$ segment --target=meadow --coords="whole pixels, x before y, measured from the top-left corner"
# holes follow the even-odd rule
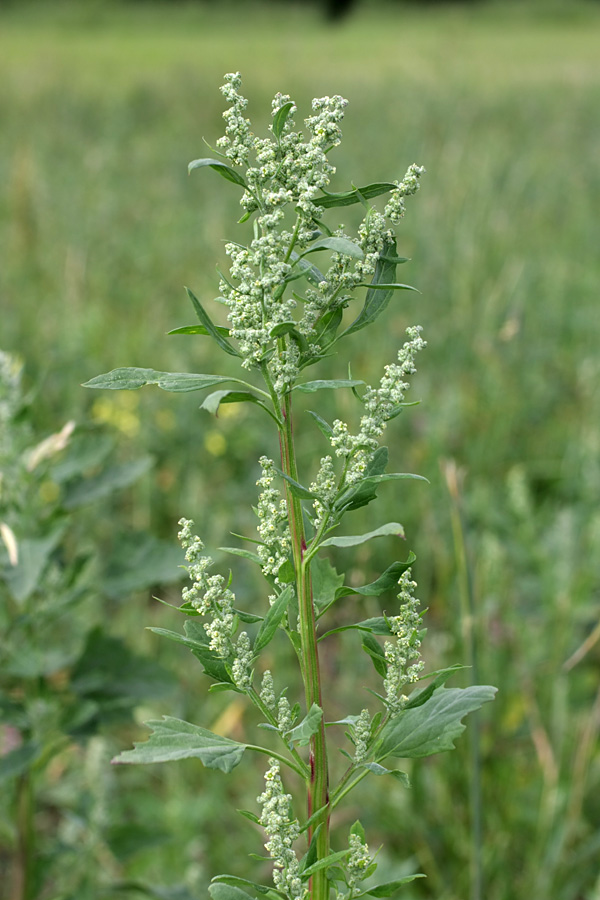
[[[426,166],[423,186],[402,224],[399,253],[412,259],[401,274],[422,293],[400,294],[388,319],[365,342],[355,336],[353,376],[373,382],[416,320],[428,342],[411,395],[422,403],[397,421],[390,450],[398,471],[419,472],[431,481],[385,490],[384,514],[404,523],[429,624],[429,669],[468,661],[475,681],[499,686],[499,694],[455,751],[411,767],[412,791],[367,789],[355,799],[364,823],[387,840],[383,865],[393,878],[407,859],[429,877],[405,887],[405,900],[598,900],[600,896],[600,639],[600,420],[599,209],[600,7],[591,2],[421,9],[405,5],[366,4],[340,26],[327,26],[312,7],[250,3],[241,5],[106,4],[9,6],[0,16],[0,348],[24,359],[32,428],[42,437],[74,419],[90,431],[110,430],[122,462],[151,455],[153,468],[125,492],[107,497],[79,528],[83,540],[113,562],[98,569],[107,605],[95,604],[93,616],[106,633],[155,658],[171,673],[168,697],[147,695],[124,718],[108,722],[85,750],[71,748],[49,771],[37,820],[48,858],[64,848],[81,865],[61,872],[39,900],[147,895],[170,900],[203,897],[211,874],[229,861],[238,808],[253,808],[255,778],[211,779],[193,762],[128,771],[110,769],[108,759],[142,733],[136,722],[167,712],[193,721],[220,709],[177,647],[160,647],[144,625],[173,626],[172,612],[151,600],[153,594],[177,603],[176,573],[126,581],[127,557],[117,553],[124,534],[146,535],[174,545],[178,517],[191,516],[212,550],[229,541],[229,531],[251,533],[258,456],[265,451],[259,422],[244,406],[216,421],[200,410],[196,394],[85,392],[79,384],[117,366],[144,366],[166,371],[217,371],[215,352],[202,336],[165,336],[170,329],[195,321],[182,285],[189,285],[218,316],[216,265],[239,212],[237,190],[209,172],[187,173],[187,164],[222,134],[222,74],[239,69],[257,122],[276,91],[288,92],[306,110],[312,97],[338,93],[350,99],[337,166],[358,184],[402,176],[412,161]],[[356,582],[376,576],[388,559],[384,542],[353,560]],[[238,738],[245,726],[235,699],[213,727]],[[16,839],[6,817],[0,829],[1,860],[9,860]],[[330,660],[326,671],[343,694],[343,660]],[[236,850],[242,876],[247,852],[262,852],[259,837]],[[365,530],[376,527],[368,509],[357,513]],[[308,441],[298,452],[317,462],[319,453]],[[330,359],[330,377],[346,377]]]

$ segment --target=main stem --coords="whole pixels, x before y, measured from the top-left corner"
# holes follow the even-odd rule
[[[286,495],[299,607],[299,630],[307,712],[316,703],[322,710],[321,686],[314,605],[309,561],[305,559],[306,543],[301,503],[292,493],[286,481]],[[308,816],[322,809],[321,814],[315,819],[313,830],[321,826],[317,839],[317,859],[324,859],[329,853],[329,817],[328,764],[324,722],[322,718],[318,730],[310,740],[310,772],[308,806]],[[293,434],[291,394],[285,396],[283,408],[284,425],[280,432],[282,470],[294,480],[298,480]],[[324,869],[315,873],[311,880],[311,900],[329,900],[329,883]]]

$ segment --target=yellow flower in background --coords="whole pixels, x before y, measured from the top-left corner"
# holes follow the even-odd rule
[[[138,395],[132,392],[121,392],[110,398],[103,396],[94,401],[91,412],[94,421],[112,426],[130,438],[136,436],[140,430],[140,420],[136,410],[139,404]]]
[[[227,442],[222,433],[216,430],[212,430],[206,433],[204,440],[204,446],[209,453],[214,456],[222,456],[226,452],[227,446]]]

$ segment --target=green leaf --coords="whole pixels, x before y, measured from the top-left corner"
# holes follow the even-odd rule
[[[364,484],[364,479],[383,474],[388,462],[388,447],[382,446],[376,450],[366,468],[364,478],[349,488],[343,491],[335,502],[334,508],[338,509],[353,510],[363,507],[376,498],[377,486],[368,482]]]
[[[454,741],[465,729],[462,719],[469,713],[478,709],[486,702],[493,700],[497,689],[495,687],[478,685],[463,689],[447,689],[443,687],[436,689],[428,700],[416,708],[406,709],[384,726],[376,748],[376,759],[381,760],[389,757],[402,758],[414,758],[423,757],[454,748]]]
[[[72,482],[66,487],[63,504],[66,510],[70,510],[94,502],[128,486],[134,483],[150,470],[154,461],[152,457],[148,456],[132,461],[108,467],[95,476]]]
[[[250,551],[240,548],[224,547],[220,547],[219,550],[235,556],[247,559],[259,565],[261,565],[260,557],[256,554]]]
[[[387,663],[384,652],[377,640],[369,633],[365,633],[363,637],[362,646],[364,651],[369,655],[378,674],[384,679],[387,675]]]
[[[351,630],[358,630],[369,633],[386,636],[391,634],[389,626],[385,617],[375,617],[356,623],[340,626],[325,633],[319,637],[320,641],[333,634]]]
[[[458,664],[429,674],[421,677],[426,678],[433,677],[433,680],[424,688],[420,690],[416,690],[412,692],[406,705],[405,709],[415,708],[422,705],[431,697],[435,690],[443,685],[455,673],[462,670],[467,667]]]
[[[333,430],[331,426],[320,415],[313,411],[307,409],[307,412],[315,421],[318,427],[321,432],[326,438],[330,438],[333,434]]]
[[[327,281],[324,275],[318,268],[308,261],[300,257],[300,255],[292,250],[291,259],[295,269],[296,266],[302,270],[302,275],[305,276],[310,283],[316,286]],[[292,277],[287,280],[294,280]]]
[[[383,883],[366,890],[359,894],[355,895],[356,898],[367,896],[372,896],[378,898],[384,898],[392,896],[400,887],[417,879],[427,877],[423,874],[414,874],[391,882]]]
[[[200,649],[201,650],[208,650],[208,643],[205,641],[202,642],[173,631],[159,627],[149,626],[145,629],[160,636],[163,636],[175,642],[183,645],[192,650]]]
[[[338,193],[329,193],[325,192],[325,196],[314,199],[313,203],[324,208],[329,208],[342,207],[355,204],[360,202],[361,196],[366,199],[371,199],[380,195],[392,191],[398,187],[395,183],[373,183],[366,186],[349,191]]]
[[[299,869],[301,875],[305,869],[313,865],[318,860],[318,852],[317,848],[318,838],[323,828],[323,824],[321,822],[315,829],[312,835],[308,849],[306,853],[301,860]]]
[[[358,836],[363,844],[367,843],[366,842],[366,835],[363,827],[360,821],[356,820],[351,827],[349,834]]]
[[[112,599],[118,600],[135,591],[151,588],[159,584],[163,585],[180,582],[183,576],[181,567],[184,562],[184,555],[180,545],[155,538],[146,533],[130,532],[132,533],[115,535],[115,549],[108,557],[102,569],[101,586],[102,592]]]
[[[326,857],[321,859],[309,866],[300,874],[303,881],[307,880],[318,871],[329,868],[336,863],[347,857],[350,851],[348,849],[343,851],[335,852]]]
[[[163,716],[162,720],[152,720],[145,724],[154,732],[145,743],[136,743],[133,750],[124,751],[113,760],[114,763],[133,763],[146,764],[178,760],[188,758],[199,758],[205,767],[218,769],[228,774],[240,762],[247,746],[215,734],[199,726],[171,717]]]
[[[211,335],[207,328],[202,325],[193,325],[191,326],[182,326],[171,330],[167,332],[167,335],[173,335],[182,334],[186,335],[197,334],[208,336]],[[217,332],[224,337],[228,337],[230,333],[229,328],[222,326],[214,326]]]
[[[291,477],[278,468],[274,467],[279,476],[283,478],[290,486],[291,493],[299,499],[318,499],[318,495],[300,484]]]
[[[280,897],[284,895],[280,892],[271,887],[259,884],[243,878],[227,875],[221,875],[213,878],[211,882],[212,885],[221,884],[229,885],[235,887],[239,886],[251,888],[258,893],[270,897]]]
[[[312,393],[322,389],[333,389],[362,386],[366,383],[362,380],[340,379],[335,380],[317,380],[294,385],[294,389],[303,393]],[[315,418],[317,414],[311,413]]]
[[[23,604],[35,590],[38,586],[42,586],[42,579],[52,553],[58,545],[65,531],[65,525],[61,524],[44,538],[23,538],[18,541],[18,561],[16,566],[10,566],[4,573],[10,592],[19,605]]]
[[[18,776],[26,772],[36,761],[40,756],[42,752],[42,748],[36,741],[30,741],[23,744],[0,757],[0,783],[12,777]]]
[[[320,557],[314,557],[311,563],[311,570],[313,593],[315,607],[319,615],[322,615],[325,610],[335,601],[340,586],[343,582],[344,576],[338,574],[336,570],[331,564],[328,559]]]
[[[421,293],[418,289],[411,285],[400,283],[361,283],[356,286],[359,287],[366,287],[374,291],[386,291],[407,290]],[[385,261],[389,261],[388,257]]]
[[[322,542],[321,546],[333,546],[343,548],[356,546],[364,543],[374,538],[382,536],[395,535],[404,539],[404,531],[403,526],[398,523],[390,522],[373,531],[359,535],[335,537],[329,538]]]
[[[199,408],[204,409],[217,417],[220,404],[247,402],[251,402],[259,405],[264,408],[264,405],[258,397],[250,392],[246,391],[226,390],[215,391],[207,396],[202,403]]]
[[[234,169],[225,163],[218,160],[207,158],[192,160],[188,165],[188,174],[197,168],[209,167],[216,171],[227,180],[243,187],[247,189],[247,184],[244,178]]]
[[[302,352],[306,352],[309,346],[306,336],[300,333],[297,329],[295,322],[281,322],[274,326],[269,333],[270,337],[275,338],[281,337],[289,334],[297,343]]]
[[[286,559],[279,568],[277,573],[277,577],[280,583],[287,584],[295,582],[295,570],[292,562],[288,559]]]
[[[408,776],[406,773],[399,770],[388,769],[377,763],[372,762],[361,764],[361,767],[366,769],[377,776],[390,775],[403,784],[406,788],[410,788],[410,781]]]
[[[379,596],[388,590],[396,588],[401,575],[412,566],[416,559],[415,554],[411,552],[406,562],[397,561],[387,568],[377,580],[365,586],[356,587],[344,586],[337,591],[336,598],[340,598],[354,594],[359,594],[363,596]]]
[[[300,746],[304,746],[308,744],[312,736],[319,728],[322,717],[322,709],[314,702],[307,714],[302,721],[289,732],[286,736],[289,741],[296,743]]]
[[[208,892],[213,900],[250,900],[254,900],[251,895],[237,887],[228,884],[220,883],[212,883],[208,888]]]
[[[197,316],[200,322],[206,329],[209,334],[221,348],[223,350],[231,356],[240,357],[241,355],[233,346],[222,334],[212,321],[193,292],[187,287],[185,287],[186,292],[193,305]]]
[[[274,115],[272,125],[272,132],[277,139],[279,140],[284,129],[287,120],[294,106],[293,102],[289,101],[280,107]]]
[[[263,621],[260,627],[253,646],[253,653],[257,655],[270,643],[285,615],[292,593],[292,586],[287,586],[272,604]]]
[[[147,385],[155,384],[163,390],[173,392],[184,392],[204,389],[221,383],[237,381],[236,378],[224,376],[183,373],[174,373],[162,372],[151,369],[131,367],[129,368],[119,368],[93,378],[81,386],[96,389],[125,390],[135,390]]]
[[[202,623],[197,621],[194,617],[185,621],[184,625],[184,629],[188,637],[197,642],[194,646],[189,646],[193,654],[203,665],[205,674],[212,678],[218,683],[232,682],[232,679],[222,658],[209,648],[207,636]]]
[[[327,237],[319,239],[315,242],[306,250],[300,255],[303,257],[313,252],[321,250],[330,250],[345,256],[357,259],[364,259],[364,253],[361,247],[354,242],[346,238],[340,237]]]
[[[364,305],[359,315],[344,332],[342,336],[347,336],[369,325],[385,310],[391,298],[394,289],[388,286],[395,283],[396,263],[392,261],[396,254],[396,247],[395,238],[385,242],[375,268],[371,284],[366,296]],[[378,285],[386,285],[381,290]]]

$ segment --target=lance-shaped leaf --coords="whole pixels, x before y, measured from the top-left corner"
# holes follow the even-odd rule
[[[322,434],[329,439],[333,434],[333,428],[317,413],[311,410],[307,410],[307,413],[313,418]]]
[[[411,552],[408,558],[405,562],[401,561],[396,561],[391,565],[373,582],[367,585],[357,587],[343,586],[336,593],[336,599],[355,594],[359,594],[365,596],[379,596],[387,591],[397,587],[399,579],[404,572],[413,565],[416,559],[415,554]]]
[[[419,873],[404,877],[400,879],[389,882],[379,884],[358,894],[353,895],[357,898],[368,896],[378,898],[385,898],[393,896],[401,887],[417,879],[427,877],[423,874]]]
[[[207,336],[211,334],[205,326],[198,324],[199,325],[186,326],[182,326],[171,330],[167,332],[168,335],[185,334],[185,335],[194,334],[199,334]],[[224,337],[228,337],[230,333],[229,328],[222,326],[214,326],[217,332]]]
[[[465,668],[465,666],[457,664],[450,667],[430,673],[422,677],[423,679],[428,678],[434,678],[425,688],[418,690],[412,692],[406,705],[405,709],[411,709],[423,705],[433,694],[439,687],[443,686],[450,677],[457,672]]]
[[[493,700],[496,692],[496,687],[478,685],[462,689],[447,689],[443,687],[438,688],[426,702],[416,708],[406,709],[393,719],[389,721],[382,731],[375,750],[375,756],[378,762],[388,757],[403,758],[414,758],[428,756],[442,751],[454,749],[454,741],[465,729],[462,719],[469,713],[478,709],[486,702]]]
[[[325,237],[314,242],[307,250],[303,252],[302,257],[314,252],[321,250],[330,250],[349,257],[359,259],[364,259],[364,253],[361,247],[354,242],[346,238],[340,237]]]
[[[321,546],[332,546],[344,548],[357,546],[377,537],[384,536],[395,535],[404,539],[404,530],[402,525],[395,522],[391,522],[381,526],[373,531],[358,535],[333,537],[329,538],[322,542]]]
[[[325,196],[313,199],[313,203],[324,208],[332,208],[348,206],[361,202],[361,197],[365,199],[371,199],[396,189],[397,185],[393,183],[385,182],[383,183],[373,183],[366,186],[354,189],[350,191],[334,193],[332,192],[325,192]]]
[[[188,172],[190,173],[194,170],[199,168],[208,167],[216,171],[227,180],[245,188],[247,187],[247,183],[240,173],[225,163],[221,161],[209,158],[204,158],[191,161],[188,165]]]
[[[215,391],[206,397],[199,408],[207,411],[216,416],[218,415],[218,411],[221,404],[238,403],[248,402],[258,405],[273,417],[272,413],[259,397],[248,391],[240,391],[227,389],[225,390]]]
[[[246,887],[251,889],[257,893],[269,897],[279,897],[283,896],[280,892],[275,890],[271,887],[259,884],[243,878],[227,875],[221,875],[213,878],[211,882],[211,887],[219,884],[234,887]],[[257,825],[260,821],[255,817]],[[209,892],[212,890],[209,886]]]
[[[294,106],[293,102],[289,101],[279,108],[273,117],[273,120],[271,128],[274,135],[278,140],[283,132],[286,122]]]
[[[369,633],[384,636],[392,635],[388,622],[389,620],[382,616],[380,617],[373,617],[356,623],[340,626],[327,632],[320,636],[318,640],[320,641],[333,634],[351,630],[358,630]]]
[[[239,764],[247,745],[232,740],[213,733],[208,730],[179,719],[165,716],[160,720],[152,720],[145,724],[154,731],[145,743],[135,743],[133,750],[124,751],[113,760],[114,764],[129,763],[149,764],[197,757],[208,768],[213,768],[228,773]]]
[[[240,357],[241,355],[223,335],[212,321],[198,299],[188,287],[185,287],[186,293],[191,301],[199,321],[206,329],[208,333],[223,350],[231,356]]]
[[[342,494],[335,502],[334,508],[352,510],[368,504],[376,495],[376,489],[379,484],[390,481],[405,480],[419,480],[429,483],[428,479],[423,476],[409,473],[385,473],[387,474],[374,475],[362,478],[350,489]]]
[[[361,480],[348,489],[344,490],[337,499],[334,505],[336,509],[354,510],[366,505],[376,498],[377,485],[369,482],[363,484],[364,479]],[[383,474],[388,462],[388,447],[382,446],[376,450],[366,468],[364,478],[368,478]]]
[[[225,376],[184,373],[168,373],[145,368],[130,367],[126,368],[118,368],[109,372],[95,377],[82,385],[84,387],[99,389],[124,390],[135,390],[147,385],[156,385],[163,390],[173,392],[184,392],[204,389],[220,383],[236,381],[239,379]]]
[[[396,249],[395,238],[385,242],[378,260],[369,289],[366,296],[363,308],[353,323],[343,332],[342,336],[347,336],[371,324],[387,307],[394,291],[390,285],[395,284],[396,264],[393,260],[396,255]]]
[[[402,771],[394,769],[389,769],[377,763],[371,762],[367,763],[361,764],[361,768],[365,768],[370,772],[378,776],[389,775],[400,782],[405,788],[410,788],[410,780],[407,774]]]
[[[289,485],[293,495],[300,499],[318,499],[318,495],[302,485],[290,476],[285,473],[277,467],[274,467],[279,476],[283,478]]]
[[[254,900],[253,896],[242,890],[238,887],[233,885],[217,882],[210,885],[208,889],[208,892],[212,900]]]
[[[274,326],[270,331],[270,336],[274,338],[280,337],[285,335],[289,335],[294,338],[298,345],[300,350],[304,352],[308,350],[308,342],[306,337],[297,330],[295,322],[281,322]]]
[[[285,614],[292,594],[292,586],[287,586],[272,604],[260,627],[254,643],[253,650],[254,654],[258,655],[271,641]]]
[[[296,743],[300,746],[304,746],[309,743],[311,737],[319,728],[322,717],[322,710],[317,704],[313,703],[309,711],[301,722],[287,733],[286,738],[291,743]]]
[[[376,639],[368,632],[363,634],[362,649],[369,655],[378,674],[384,679],[387,675],[387,663],[384,651]]]
[[[329,868],[349,855],[350,849],[329,854],[328,856],[319,860],[306,868],[300,873],[303,881],[305,881],[312,877],[317,872]]]
[[[295,385],[294,389],[303,393],[312,393],[322,389],[333,389],[362,386],[366,383],[362,380],[350,379],[338,379],[334,380],[316,380]],[[311,413],[312,416],[316,415]]]
[[[295,280],[295,271],[296,267],[301,270],[301,274],[306,277],[309,282],[316,286],[326,281],[324,274],[318,268],[308,261],[302,258],[296,251],[292,251],[291,258],[293,266],[293,274],[285,281]]]

